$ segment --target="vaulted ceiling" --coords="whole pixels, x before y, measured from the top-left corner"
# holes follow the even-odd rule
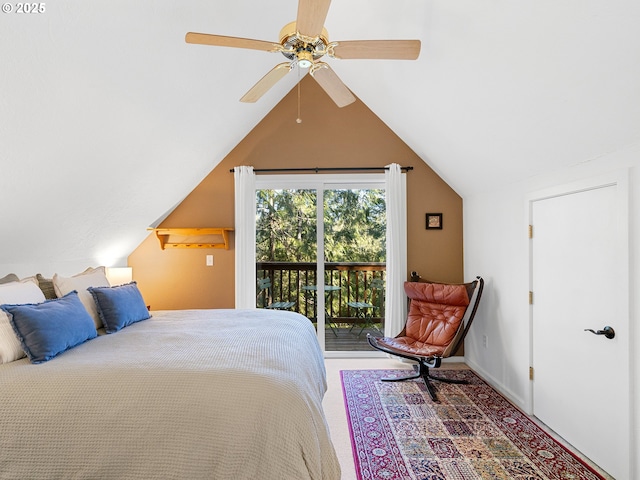
[[[5,268],[94,259],[94,263],[112,263],[123,258],[146,236],[146,227],[183,198],[299,81],[295,69],[254,105],[237,100],[283,57],[266,52],[185,44],[185,32],[192,31],[276,41],[281,28],[296,17],[297,0],[191,0],[180,2],[165,0],[58,0],[44,4],[44,13],[0,13],[0,191],[0,266]],[[367,60],[327,60],[346,85],[463,197],[634,146],[640,141],[640,3],[635,0],[523,0],[515,2],[472,0],[333,0],[325,24],[331,40],[378,39],[420,39],[423,48],[417,61]]]

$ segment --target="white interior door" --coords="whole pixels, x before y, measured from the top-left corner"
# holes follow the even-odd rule
[[[629,444],[629,340],[627,257],[624,238],[628,220],[620,210],[621,200],[619,186],[614,184],[531,201],[533,233],[532,244],[532,282],[533,298],[532,315],[533,413],[541,420],[611,475],[619,479],[629,478],[630,459]],[[584,330],[602,331],[606,325],[615,329],[615,337],[611,339]]]

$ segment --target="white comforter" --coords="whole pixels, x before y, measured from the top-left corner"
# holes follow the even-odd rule
[[[0,479],[213,479],[230,480],[253,479],[340,479],[340,471],[321,406],[326,386],[324,363],[310,320],[292,312],[257,310],[189,310],[153,312],[153,318],[130,326],[114,334],[99,337],[66,352],[44,364],[32,365],[25,359],[0,366]]]

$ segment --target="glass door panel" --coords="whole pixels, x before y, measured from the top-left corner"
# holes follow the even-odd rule
[[[256,307],[296,311],[308,317],[313,323],[317,323],[318,300],[316,291],[317,261],[317,193],[312,189],[264,189],[256,191],[256,262],[257,292]]]
[[[379,335],[384,331],[384,286],[386,254],[386,210],[385,193],[383,189],[337,188],[324,190],[323,200],[324,212],[324,267],[326,303],[325,310],[325,322],[330,328],[325,331],[325,350],[330,351],[371,351],[366,338],[367,332]]]

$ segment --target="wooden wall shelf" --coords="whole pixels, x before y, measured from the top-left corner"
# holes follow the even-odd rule
[[[155,233],[160,243],[161,249],[172,248],[208,248],[229,249],[229,232],[233,231],[233,228],[228,228],[151,228]]]

